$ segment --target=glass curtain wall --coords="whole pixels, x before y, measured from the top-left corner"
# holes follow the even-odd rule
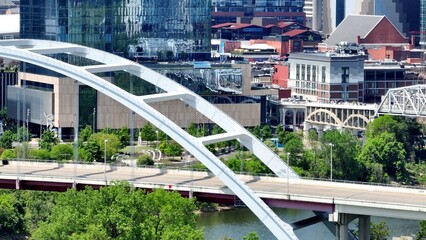
[[[210,0],[75,0],[21,0],[21,38],[45,39],[61,41],[85,45],[132,58],[153,55],[160,57],[177,58],[183,54],[189,58],[196,59],[208,59],[210,55]]]

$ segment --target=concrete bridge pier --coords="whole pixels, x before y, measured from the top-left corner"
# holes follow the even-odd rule
[[[318,139],[322,139],[321,138],[324,134],[324,126],[320,125],[316,127],[318,135]]]
[[[305,122],[303,127],[303,131],[304,135],[303,135],[305,139],[308,139],[309,129],[310,131],[311,126],[310,124]]]
[[[359,233],[358,240],[370,240],[371,230],[370,226],[371,218],[370,216],[339,213],[334,213],[329,215],[329,221],[335,223],[336,229],[336,240],[349,240],[356,239],[350,234],[348,226],[351,222],[357,218],[359,219],[358,230],[358,235]]]
[[[365,216],[365,215],[363,216],[359,216],[359,222],[358,226],[359,230],[359,240],[369,240],[371,236],[371,217],[369,216]]]

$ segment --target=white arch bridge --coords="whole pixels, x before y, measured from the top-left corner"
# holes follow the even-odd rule
[[[33,64],[59,73],[89,86],[122,104],[154,125],[175,140],[204,164],[209,170],[223,181],[254,213],[278,239],[297,239],[291,226],[283,221],[242,181],[213,154],[204,146],[208,144],[236,139],[251,151],[279,177],[287,177],[293,179],[301,178],[294,172],[273,152],[243,127],[220,110],[196,94],[172,80],[156,72],[131,61],[106,52],[78,45],[60,42],[42,40],[20,39],[18,40],[0,40],[0,57],[17,60]],[[221,127],[226,133],[198,138],[190,135],[166,117],[149,105],[151,103],[169,100],[180,100]],[[164,91],[164,93],[142,96],[135,96],[93,74],[96,73],[111,72],[124,71],[156,86]],[[100,64],[87,66],[78,66],[63,62],[50,57],[55,54],[67,54],[87,58]],[[75,143],[78,139],[78,127],[75,125]],[[78,122],[78,111],[75,111],[74,122]]]
[[[306,113],[304,130],[309,130],[309,128],[315,126],[318,128],[331,127],[340,129],[355,130],[353,131],[361,130],[365,130],[368,123],[373,120],[374,115],[377,105],[372,104],[352,103],[333,104],[331,103],[319,103],[311,102],[306,104]]]
[[[377,104],[349,103],[325,103],[301,101],[282,101],[274,103],[279,106],[280,118],[280,122],[284,125],[304,125],[305,132],[311,128],[325,129],[323,128],[334,128],[351,130],[356,131],[364,131],[368,123],[373,120],[377,106]],[[290,118],[290,124],[286,120],[286,115],[293,116],[293,122]]]

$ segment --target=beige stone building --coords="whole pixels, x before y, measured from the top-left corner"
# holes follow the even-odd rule
[[[132,112],[125,106],[105,95],[97,92],[91,100],[83,99],[85,91],[95,91],[67,77],[57,77],[21,72],[18,76],[19,80],[17,86],[8,86],[8,108],[12,110],[9,117],[27,122],[33,130],[48,126],[48,117],[51,113],[54,117],[53,124],[63,138],[70,138],[73,134],[74,120],[77,113],[79,118],[79,126],[90,125],[98,129],[108,128],[115,129],[126,127],[142,128],[146,123],[142,116],[135,116],[132,123]],[[227,66],[233,69],[239,69],[242,74],[242,84],[239,88],[239,94],[220,92],[205,97],[217,107],[244,126],[255,126],[262,123],[262,111],[266,112],[265,105],[267,95],[277,94],[276,90],[271,89],[257,90],[251,90],[251,68],[249,64],[235,64]],[[180,126],[185,128],[191,123],[210,124],[209,120],[191,108],[186,106],[180,101],[167,101],[153,104],[154,108]],[[82,106],[89,104],[94,107],[84,110]],[[112,78],[103,78],[110,82]],[[81,123],[85,117],[85,124]]]

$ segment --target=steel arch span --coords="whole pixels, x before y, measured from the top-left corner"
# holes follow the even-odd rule
[[[20,39],[16,40],[0,40],[0,57],[17,60],[33,64],[54,71],[91,87],[122,104],[154,125],[175,140],[198,159],[226,184],[253,212],[268,228],[278,239],[297,239],[291,226],[283,221],[243,182],[213,154],[204,146],[208,144],[236,139],[244,146],[250,150],[279,177],[289,177],[293,179],[301,179],[298,175],[287,166],[278,156],[233,119],[196,94],[172,80],[150,69],[128,60],[103,51],[74,44],[43,40]],[[190,135],[148,104],[155,102],[167,101],[169,100],[180,100],[208,118],[225,130],[225,133],[198,138]],[[116,71],[125,71],[146,81],[162,89],[165,93],[142,96],[136,96],[127,92],[97,76],[93,73],[111,72]],[[93,60],[101,64],[81,67],[62,62],[46,55],[64,53],[78,56]]]
[[[311,113],[305,118],[308,123],[312,123],[328,125],[334,125],[332,126],[342,127],[343,125],[342,121],[332,112],[330,110],[324,109],[318,109]],[[331,118],[329,122],[325,121],[322,121],[320,120],[326,117],[327,115],[330,119]],[[317,116],[317,114],[325,114],[323,115]],[[332,118],[334,121],[334,123],[332,122],[331,121]],[[321,119],[319,120],[317,120],[317,117]]]

